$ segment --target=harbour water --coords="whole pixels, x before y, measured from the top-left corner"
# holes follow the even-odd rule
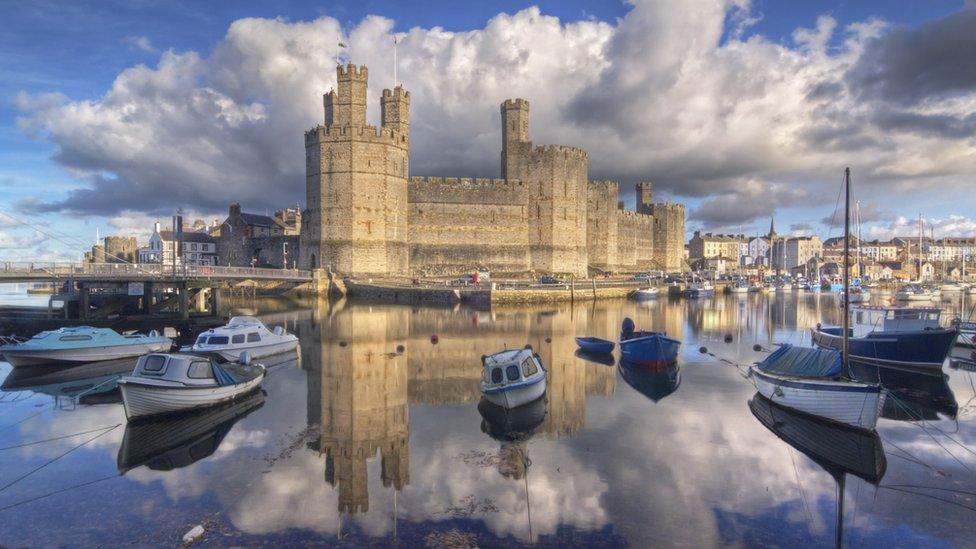
[[[267,299],[226,305],[251,308],[268,326],[281,325],[300,336],[300,357],[285,357],[272,366],[261,393],[237,405],[181,420],[127,426],[111,372],[96,368],[73,375],[9,378],[0,394],[0,544],[12,546],[176,545],[194,525],[204,525],[203,545],[346,545],[515,546],[524,544],[626,546],[834,546],[841,523],[843,543],[853,546],[972,546],[976,501],[976,376],[967,362],[947,362],[942,375],[876,371],[894,394],[879,421],[876,454],[863,447],[875,442],[780,411],[769,422],[743,369],[778,342],[809,344],[809,329],[819,322],[839,322],[839,300],[832,294],[719,296],[701,300],[610,301],[473,310],[468,308]],[[536,348],[549,372],[546,399],[514,416],[479,405],[480,355],[528,344]],[[632,317],[639,328],[662,330],[684,342],[677,365],[653,370],[630,369],[577,356],[574,335],[592,335],[615,340],[623,318]],[[949,316],[968,309],[967,303],[949,301]],[[0,378],[12,370],[0,362]]]

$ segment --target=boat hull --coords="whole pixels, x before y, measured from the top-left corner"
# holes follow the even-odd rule
[[[637,300],[644,300],[655,299],[659,296],[659,291],[645,290],[638,290],[633,293],[633,298]]]
[[[29,349],[19,350],[11,348],[3,350],[3,358],[15,368],[28,366],[45,365],[55,366],[69,364],[88,363],[136,357],[149,353],[168,351],[171,345],[170,340],[150,343],[141,343],[124,345],[70,349]]]
[[[937,296],[931,293],[915,293],[899,292],[895,294],[898,301],[930,301],[934,300]]]
[[[502,387],[483,391],[483,396],[490,402],[499,406],[510,409],[519,407],[532,402],[539,398],[545,393],[546,387],[545,376],[542,376],[537,379],[529,383],[524,383],[517,386]]]
[[[586,352],[596,354],[608,354],[612,352],[615,345],[614,342],[597,338],[587,338],[577,337],[575,339],[577,344],[580,349]]]
[[[131,420],[209,407],[230,401],[245,395],[258,388],[266,375],[263,372],[253,379],[239,384],[223,386],[191,387],[183,386],[167,386],[143,383],[136,379],[119,379],[119,385],[127,418]]]
[[[648,336],[634,338],[620,342],[621,357],[628,362],[639,365],[651,366],[665,364],[675,361],[680,349],[680,341],[668,337],[662,334],[655,334]]]
[[[682,294],[685,298],[693,299],[713,297],[715,293],[714,289],[685,289]]]
[[[865,337],[848,339],[848,353],[851,360],[875,364],[937,370],[941,371],[944,362],[953,347],[958,336],[958,331],[940,329],[908,332],[874,332]],[[843,339],[838,328],[834,334],[822,329],[812,329],[812,339],[815,346],[838,351],[842,351]]]
[[[884,392],[880,386],[846,381],[838,381],[823,379],[808,379],[776,375],[763,372],[754,366],[749,369],[758,391],[762,396],[773,402],[796,411],[860,429],[871,430],[875,428],[884,400]]]

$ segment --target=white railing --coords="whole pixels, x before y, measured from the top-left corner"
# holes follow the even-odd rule
[[[310,280],[312,276],[309,270],[244,267],[184,265],[170,265],[154,263],[129,264],[121,263],[2,262],[1,262],[0,263],[0,278],[17,279],[25,278],[38,279],[65,278],[69,277],[84,278],[118,278],[127,279],[160,278],[251,279],[296,280]]]

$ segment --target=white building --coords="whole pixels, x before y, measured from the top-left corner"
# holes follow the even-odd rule
[[[814,257],[823,257],[823,244],[817,236],[801,236],[799,237],[788,237],[775,240],[773,244],[772,255],[772,264],[775,269],[789,272],[798,267],[805,267]]]
[[[217,251],[215,239],[205,232],[184,231],[182,235],[182,257],[175,263],[179,265],[217,265]],[[154,226],[154,231],[150,238],[148,246],[139,250],[139,263],[154,263],[173,264],[176,245],[175,233],[170,230],[160,230],[160,223],[156,222]]]
[[[767,267],[769,266],[769,239],[765,237],[754,237],[748,241],[747,245],[746,256],[744,265],[753,265]]]

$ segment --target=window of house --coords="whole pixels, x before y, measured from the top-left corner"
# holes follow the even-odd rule
[[[195,361],[190,364],[187,372],[187,376],[192,379],[205,379],[212,378],[213,376],[211,365],[208,361]]]
[[[256,332],[252,332],[247,334],[247,342],[260,342],[261,340],[260,334]]]
[[[193,243],[191,245],[191,250],[196,251],[197,249],[197,244]]]
[[[245,335],[243,334],[237,334],[232,337],[232,343],[237,344],[244,343],[245,341]]]

